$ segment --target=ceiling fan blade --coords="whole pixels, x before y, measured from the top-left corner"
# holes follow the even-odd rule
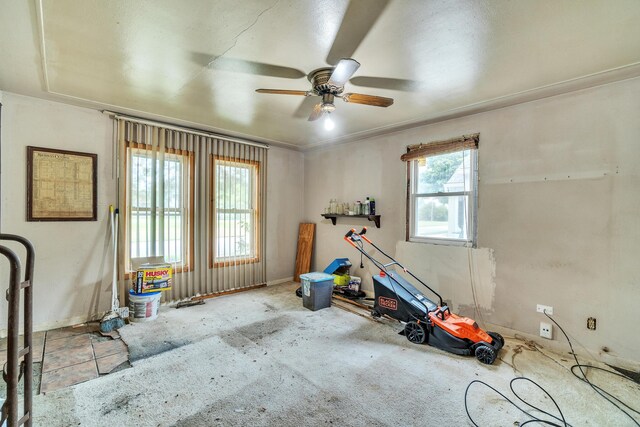
[[[351,57],[367,34],[381,15],[390,0],[351,0],[348,6],[339,29],[326,59],[326,62],[331,65],[336,64],[342,58]]]
[[[306,119],[308,116],[310,110],[314,107],[318,100],[315,96],[309,96],[304,98],[294,113],[293,117]]]
[[[200,65],[211,69],[236,72],[264,76],[292,79],[297,79],[307,76],[304,72],[293,68],[252,61],[223,57],[197,52],[191,52],[191,57],[193,61]]]
[[[354,103],[368,105],[380,107],[387,107],[393,104],[394,100],[391,98],[382,97],[363,94],[353,93],[348,93],[341,96],[345,102]]]
[[[323,113],[322,108],[322,104],[320,103],[315,105],[308,119],[308,121],[315,121],[319,119],[322,115]]]
[[[307,91],[293,90],[269,89],[256,89],[256,93],[276,94],[293,95],[308,96],[309,94]]]
[[[352,85],[383,89],[412,92],[424,90],[424,83],[419,81],[392,78],[372,77],[359,76],[354,78],[349,81]]]
[[[359,62],[351,58],[342,58],[339,62],[333,71],[328,82],[329,85],[342,86],[346,83],[360,66]]]
[[[256,75],[275,77],[291,79],[298,79],[306,76],[306,73],[293,68],[269,64],[251,61],[250,61],[220,57],[209,65],[211,69],[230,71]]]

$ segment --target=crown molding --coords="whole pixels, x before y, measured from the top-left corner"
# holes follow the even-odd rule
[[[409,129],[428,125],[517,105],[604,85],[635,78],[640,77],[640,62],[592,74],[585,76],[556,83],[467,105],[436,113],[425,119],[402,122],[356,133],[301,146],[301,151],[307,152],[349,143],[398,132]]]

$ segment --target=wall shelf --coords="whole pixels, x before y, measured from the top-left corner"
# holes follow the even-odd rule
[[[338,217],[357,218],[366,218],[370,221],[374,221],[376,228],[380,228],[380,219],[381,215],[354,215],[334,214],[321,214],[324,218],[332,220],[333,225],[336,225],[336,221]]]

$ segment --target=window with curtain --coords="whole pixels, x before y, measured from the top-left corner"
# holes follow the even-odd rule
[[[266,191],[268,147],[256,143],[237,141],[200,131],[133,118],[117,117],[116,139],[117,149],[118,204],[120,211],[121,226],[119,232],[119,291],[124,294],[131,281],[126,275],[145,260],[170,262],[174,269],[172,289],[161,294],[164,301],[173,301],[200,295],[205,295],[266,284],[265,235],[265,196]]]
[[[127,158],[130,165],[127,169],[127,220],[128,259],[127,265],[131,267],[131,260],[137,258],[160,257],[165,261],[179,266],[177,270],[187,271],[192,263],[191,259],[192,223],[190,216],[193,211],[193,200],[191,196],[193,189],[193,156],[187,151],[171,149],[160,152],[133,144],[127,144]]]
[[[454,139],[409,147],[407,153],[401,158],[408,162],[408,214],[407,235],[409,241],[458,245],[475,245],[477,178],[477,152],[478,134]]]
[[[259,262],[259,251],[258,238],[260,234],[259,225],[259,211],[261,192],[259,181],[259,162],[234,159],[232,160],[214,156],[213,161],[212,175],[214,193],[213,220],[214,237],[213,246],[213,266],[218,267],[242,263]]]

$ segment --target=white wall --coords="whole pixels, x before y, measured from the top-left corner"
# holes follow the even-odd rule
[[[34,326],[39,329],[81,322],[93,314],[107,310],[110,305],[110,279],[108,206],[115,203],[115,181],[112,176],[112,125],[108,118],[97,111],[17,95],[5,92],[3,97],[1,162],[2,170],[1,195],[2,199],[1,232],[21,235],[32,241],[36,251],[34,286]],[[26,222],[26,149],[28,145],[92,153],[97,153],[98,221],[68,222]],[[8,277],[6,260],[2,259],[1,282],[4,288]],[[6,302],[0,305],[0,312],[2,329],[6,329]]]
[[[112,120],[98,111],[4,92],[2,96],[2,126],[0,208],[0,231],[24,236],[32,241],[36,250],[36,260],[34,294],[34,326],[38,330],[79,323],[96,316],[101,316],[110,306],[111,263],[109,241],[108,206],[115,203],[115,181],[112,176]],[[28,145],[94,153],[98,153],[98,220],[94,222],[26,222],[26,149]],[[268,153],[267,228],[267,277],[270,283],[292,277],[295,261],[297,231],[303,210],[301,202],[304,178],[302,153],[273,147]],[[8,280],[8,264],[3,256],[0,262],[0,291]],[[0,305],[0,335],[4,335],[6,328],[6,303]]]
[[[276,283],[293,278],[297,248],[298,226],[304,215],[303,197],[304,191],[304,160],[303,153],[271,146],[268,156],[267,183],[267,245],[266,249],[267,271],[267,283]]]
[[[351,143],[308,152],[305,157],[305,219],[318,221],[314,268],[323,269],[333,258],[348,256],[357,267],[359,256],[341,238],[348,229],[369,225],[370,237],[425,279],[453,303],[455,309],[487,324],[536,335],[543,316],[534,311],[537,303],[554,306],[554,316],[576,340],[596,356],[628,365],[639,366],[640,342],[634,329],[640,322],[640,271],[637,267],[637,255],[640,251],[640,169],[637,164],[640,159],[640,79],[629,80]],[[399,158],[410,144],[443,139],[480,131],[479,168],[478,250],[404,242],[405,230],[406,168]],[[339,219],[336,227],[318,217],[331,197],[351,201],[374,195],[383,224],[379,230],[363,219]],[[598,319],[597,331],[586,330],[586,320],[590,315]],[[476,291],[479,309],[475,311],[472,282]],[[356,274],[370,276],[373,271],[368,265],[366,273],[355,269]],[[555,333],[556,344],[562,338]]]

